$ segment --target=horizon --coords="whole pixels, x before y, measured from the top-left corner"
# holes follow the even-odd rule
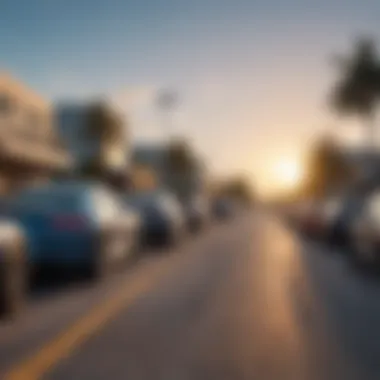
[[[289,169],[295,163],[301,166],[308,148],[315,135],[329,127],[346,140],[355,142],[361,139],[355,126],[340,130],[337,126],[347,122],[338,120],[328,110],[326,96],[337,75],[331,62],[333,55],[347,52],[354,37],[364,33],[378,40],[380,33],[377,20],[380,13],[380,5],[370,0],[359,2],[347,0],[345,6],[323,0],[311,6],[295,0],[263,2],[236,1],[232,4],[226,1],[195,1],[191,3],[165,0],[134,3],[115,0],[104,3],[98,0],[77,2],[71,0],[64,3],[41,2],[38,6],[25,1],[23,8],[8,1],[1,5],[0,42],[2,53],[0,67],[41,95],[54,102],[64,98],[79,99],[101,95],[106,96],[125,110],[135,141],[158,141],[163,138],[162,117],[155,104],[155,97],[161,89],[173,89],[179,94],[180,102],[172,117],[175,133],[188,136],[207,161],[215,175],[227,175],[237,172],[246,174],[261,192],[270,194],[281,190],[284,181],[278,178],[278,164],[284,162]]]

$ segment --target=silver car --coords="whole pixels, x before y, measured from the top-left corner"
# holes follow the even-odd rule
[[[353,219],[349,227],[349,237],[351,248],[351,258],[353,263],[357,266],[364,268],[375,268],[379,266],[380,262],[380,192],[375,192],[365,200],[363,206]]]

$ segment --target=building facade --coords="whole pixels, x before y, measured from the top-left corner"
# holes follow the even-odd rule
[[[70,158],[60,141],[55,128],[52,109],[50,103],[24,85],[7,74],[0,74],[0,193],[7,193],[24,186],[47,181],[53,174],[68,170],[71,164]]]

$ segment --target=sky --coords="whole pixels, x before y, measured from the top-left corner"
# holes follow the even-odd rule
[[[85,99],[102,93],[121,106],[127,116],[134,140],[156,140],[161,138],[169,123],[174,134],[186,134],[205,158],[212,172],[220,175],[244,173],[264,192],[270,192],[281,185],[276,168],[282,160],[302,162],[311,141],[321,130],[330,129],[345,137],[356,136],[355,128],[342,128],[341,121],[332,116],[326,101],[328,91],[337,74],[333,64],[335,54],[348,52],[356,35],[365,34],[380,38],[380,3],[376,0],[326,0],[314,1],[292,0],[135,0],[32,0],[0,0],[0,67],[26,83],[38,92],[55,102],[75,98]],[[163,88],[178,92],[179,103],[171,115],[159,112],[155,103],[156,93]]]

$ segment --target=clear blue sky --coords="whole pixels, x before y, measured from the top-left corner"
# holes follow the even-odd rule
[[[255,178],[259,178],[263,189],[270,188],[275,180],[271,171],[276,161],[299,154],[313,131],[326,126],[331,120],[324,106],[324,97],[334,75],[330,59],[334,52],[346,51],[352,38],[360,32],[380,36],[380,5],[377,0],[324,0],[311,2],[292,0],[175,0],[81,0],[20,0],[16,1],[0,0],[0,66],[51,99],[86,96],[103,92],[121,102],[133,115],[133,129],[136,137],[154,137],[159,133],[155,115],[149,114],[149,95],[161,86],[172,86],[182,94],[183,102],[177,116],[182,129],[189,134],[217,172],[245,171]]]

